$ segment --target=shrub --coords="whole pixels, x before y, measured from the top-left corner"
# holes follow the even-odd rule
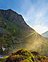
[[[18,50],[17,52],[11,54],[6,60],[6,62],[33,62],[33,59],[32,61],[33,57],[34,56],[30,53],[31,52],[25,49],[20,49],[22,50]]]

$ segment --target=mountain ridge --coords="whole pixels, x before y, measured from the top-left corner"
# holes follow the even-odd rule
[[[43,36],[47,38],[48,38],[48,31],[47,31],[43,33],[42,32],[42,36]]]
[[[48,50],[48,46],[45,46],[48,45],[48,43],[47,43],[48,39],[45,38],[40,35],[40,34],[38,34],[36,31],[27,25],[26,22],[24,20],[21,14],[21,15],[13,11],[13,10],[9,9],[8,10],[0,10],[0,33],[1,35],[0,35],[0,48],[4,47],[5,48],[5,51],[4,51],[6,53],[7,50],[7,53],[13,52],[11,52],[20,49],[20,48],[27,48],[28,49],[39,51],[41,54],[48,54],[47,50]],[[42,47],[42,46],[44,46]],[[43,49],[42,49],[43,48]]]

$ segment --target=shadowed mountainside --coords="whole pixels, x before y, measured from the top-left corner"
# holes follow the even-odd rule
[[[10,9],[6,10],[0,10],[0,55],[2,51],[2,54],[7,53],[9,53],[13,51],[17,50],[21,48],[26,48],[31,50],[40,52],[42,54],[48,54],[48,39],[45,38],[40,35],[33,29],[26,24],[22,16],[23,15],[21,15]]]

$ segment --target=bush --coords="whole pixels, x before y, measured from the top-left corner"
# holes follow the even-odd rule
[[[30,52],[30,51],[25,50],[27,49],[20,49],[22,50],[18,50],[17,52],[11,54],[6,60],[6,62],[33,62],[33,59],[32,61],[33,57],[33,56]]]

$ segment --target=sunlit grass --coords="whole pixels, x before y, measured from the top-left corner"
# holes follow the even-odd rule
[[[26,48],[30,50],[37,51],[41,53],[45,54],[45,51],[47,51],[46,48],[48,47],[46,47],[48,44],[46,39],[37,33],[35,32],[30,33],[28,36],[26,36],[24,41],[28,41],[26,43]]]
[[[0,58],[0,62],[4,62],[5,59],[9,57],[7,56],[2,57],[4,58]]]

